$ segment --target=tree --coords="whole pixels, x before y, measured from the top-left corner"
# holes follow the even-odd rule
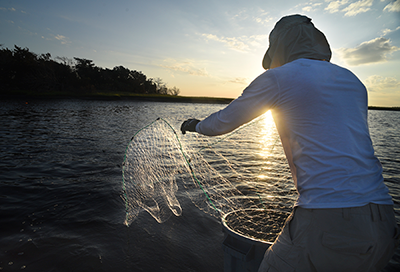
[[[4,92],[8,90],[12,87],[14,78],[15,78],[15,69],[13,68],[14,64],[13,56],[13,52],[7,48],[3,49],[4,48],[0,49],[0,89]]]
[[[59,63],[63,64],[63,65],[71,67],[71,68],[75,66],[74,60],[66,57],[61,57],[57,56],[55,59],[59,61]]]
[[[169,93],[174,96],[178,96],[180,92],[180,90],[176,87],[175,86],[171,89],[169,89]]]
[[[71,59],[64,57],[57,57],[53,60],[50,53],[45,53],[38,55],[36,53],[30,52],[28,48],[19,47],[15,45],[13,50],[3,48],[0,44],[0,89],[5,92],[18,90],[40,92],[58,91],[69,92],[81,91],[90,92],[97,90],[125,93],[160,94],[166,94],[179,95],[179,89],[175,87],[169,90],[166,84],[159,78],[154,79],[146,77],[141,71],[131,70],[122,66],[116,66],[112,69],[105,69],[95,66],[93,60],[75,57]]]
[[[93,92],[96,88],[95,89],[95,84],[96,80],[99,75],[98,70],[98,68],[94,65],[93,60],[86,59],[74,57],[74,58],[77,62],[75,66],[75,70],[81,82],[81,87],[91,92]]]
[[[156,85],[156,90],[158,94],[164,94],[164,95],[168,94],[168,89],[166,85],[161,78],[156,78],[155,77],[154,82]]]

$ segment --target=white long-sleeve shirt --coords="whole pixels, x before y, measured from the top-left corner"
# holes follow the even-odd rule
[[[369,133],[367,118],[367,93],[363,84],[348,70],[325,61],[298,59],[277,68],[268,70],[255,79],[243,92],[241,96],[236,99],[225,108],[211,115],[196,125],[196,131],[202,134],[212,136],[228,133],[271,109],[299,195],[296,205],[306,208],[338,208],[362,206],[371,203],[393,205],[392,200],[383,181],[381,164],[375,156]]]

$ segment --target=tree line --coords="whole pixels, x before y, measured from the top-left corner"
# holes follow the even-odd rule
[[[64,57],[57,57],[53,59],[50,53],[38,54],[32,52],[27,48],[22,48],[15,45],[13,50],[6,48],[0,48],[0,93],[7,94],[11,94],[16,91],[27,91],[35,93],[45,93],[54,92],[95,94],[93,93],[104,92],[126,94],[132,93],[137,94],[155,94],[172,95],[177,96],[180,91],[177,87],[170,88],[159,78],[148,78],[142,72],[134,70],[130,70],[122,66],[116,66],[112,69],[97,67],[92,60],[75,57],[71,59]]]

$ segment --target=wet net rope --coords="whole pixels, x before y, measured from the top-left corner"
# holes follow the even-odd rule
[[[128,226],[135,220],[141,211],[146,211],[159,223],[166,221],[171,215],[180,216],[182,212],[181,201],[187,199],[201,210],[214,216],[228,220],[232,219],[232,225],[241,226],[236,230],[247,235],[251,233],[256,238],[256,233],[264,235],[280,228],[292,206],[296,197],[296,193],[282,148],[278,143],[279,137],[273,124],[266,122],[268,115],[263,116],[225,136],[209,137],[190,132],[181,138],[171,123],[162,118],[158,118],[135,133],[128,145],[125,152],[122,175],[123,185],[123,196],[126,214],[125,223]],[[269,229],[259,229],[258,225],[266,225]],[[253,223],[255,219],[262,220],[263,224]],[[254,129],[255,123],[259,129]]]

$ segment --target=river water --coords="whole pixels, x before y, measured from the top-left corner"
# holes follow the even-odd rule
[[[221,105],[120,101],[58,100],[22,100],[15,99],[0,101],[0,270],[7,271],[223,271],[222,229],[219,219],[201,211],[189,199],[181,198],[182,216],[171,216],[165,223],[159,224],[147,212],[141,212],[128,228],[124,224],[125,216],[121,172],[125,149],[134,133],[159,117],[166,118],[177,131],[182,120],[193,117],[202,118],[225,106]],[[388,111],[369,111],[369,126],[376,153],[383,165],[385,181],[395,202],[396,218],[400,223],[400,137],[398,131],[400,124],[400,112]],[[400,271],[400,251],[398,250],[384,271]],[[290,176],[287,168],[280,168],[276,176]],[[274,156],[283,157],[279,142],[274,149]],[[247,175],[256,175],[258,180],[260,172],[249,171]],[[270,139],[277,139],[275,130]],[[231,152],[239,152],[237,145]]]

